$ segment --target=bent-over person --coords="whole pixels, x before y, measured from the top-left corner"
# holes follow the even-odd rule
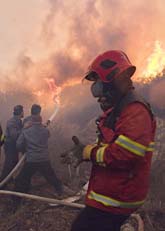
[[[57,177],[51,166],[48,154],[48,140],[50,135],[49,132],[48,128],[47,128],[42,124],[42,120],[41,116],[36,115],[38,116],[32,116],[32,122],[29,126],[29,127],[23,129],[17,141],[17,146],[18,150],[24,152],[26,156],[26,160],[24,165],[22,169],[16,179],[14,191],[26,193],[29,191],[32,177],[36,172],[39,172],[48,182],[50,185],[54,186],[55,190],[59,197],[61,195],[63,191],[61,182]],[[13,197],[16,206],[17,205],[18,206],[21,199],[17,197]]]

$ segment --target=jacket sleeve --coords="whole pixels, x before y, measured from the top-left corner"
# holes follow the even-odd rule
[[[138,103],[133,103],[129,105],[124,109],[119,118],[116,124],[115,128],[115,132],[114,136],[116,137],[112,144],[107,144],[102,147],[98,147],[93,149],[91,155],[91,160],[94,162],[103,163],[103,164],[125,169],[131,167],[137,160],[141,160],[141,158],[144,158],[145,154],[149,149],[149,145],[151,141],[153,132],[152,129],[152,122],[151,117],[147,109],[142,104],[137,102]]]
[[[17,150],[23,153],[25,152],[26,144],[25,139],[24,132],[22,131],[17,140],[16,143]]]

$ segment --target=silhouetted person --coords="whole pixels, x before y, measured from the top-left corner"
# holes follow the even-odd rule
[[[7,125],[5,135],[4,149],[5,153],[5,159],[3,168],[1,176],[1,181],[6,177],[15,166],[17,164],[18,160],[18,151],[16,148],[16,143],[17,139],[21,132],[22,128],[22,119],[24,115],[23,106],[21,105],[16,105],[13,110],[13,117],[9,120],[7,121]]]
[[[27,125],[28,127],[28,123],[31,122],[32,122],[32,116],[35,115],[33,116],[38,115],[42,114],[41,113],[41,106],[37,104],[33,104],[31,108],[31,115],[28,116],[24,118],[23,123],[23,127]]]
[[[32,118],[31,124],[27,127],[23,129],[17,141],[17,146],[18,150],[24,152],[26,156],[25,164],[24,165],[16,179],[14,191],[16,191],[26,193],[29,191],[32,176],[37,172],[41,173],[49,183],[53,186],[59,197],[61,195],[63,191],[61,182],[57,177],[51,166],[49,158],[48,149],[49,130],[42,124],[42,120],[41,116],[37,115],[33,115]],[[13,197],[15,205],[19,205],[19,203],[21,199],[17,197]]]

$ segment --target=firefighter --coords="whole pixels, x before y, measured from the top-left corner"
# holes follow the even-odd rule
[[[15,166],[17,164],[19,156],[18,157],[18,152],[16,148],[16,141],[18,137],[21,132],[22,128],[22,119],[24,115],[23,106],[21,105],[16,105],[13,110],[13,117],[9,120],[7,121],[7,125],[6,129],[4,147],[5,155],[5,159],[3,168],[2,172],[1,177],[0,176],[1,181],[6,177]]]
[[[31,107],[31,115],[30,115],[25,118],[24,117],[23,123],[23,127],[29,126],[27,125],[32,122],[32,116],[35,115],[40,115],[41,111],[41,106],[37,104],[33,104]]]
[[[48,155],[48,148],[49,130],[42,123],[42,117],[39,115],[32,115],[31,122],[28,127],[27,125],[22,131],[22,132],[18,138],[17,143],[17,149],[20,151],[25,153],[26,157],[25,163],[19,174],[16,178],[14,191],[16,191],[26,193],[29,191],[32,176],[37,172],[41,173],[46,179],[55,189],[56,194],[58,197],[62,195],[63,191],[62,183],[61,182],[57,177],[51,166]],[[21,199],[17,197],[13,197],[13,200],[15,208],[20,205]]]
[[[86,207],[79,215],[72,226],[72,231],[86,231],[90,230],[113,231],[119,231],[121,226],[126,219],[144,203],[148,191],[149,183],[149,178],[155,130],[155,120],[149,105],[142,97],[137,94],[133,86],[131,78],[137,68],[132,65],[127,56],[124,52],[116,50],[110,50],[100,55],[94,59],[85,78],[92,82],[91,89],[92,95],[97,98],[103,112],[103,115],[96,120],[98,131],[98,143],[87,145],[83,150],[82,159],[91,161],[93,165],[86,197]]]

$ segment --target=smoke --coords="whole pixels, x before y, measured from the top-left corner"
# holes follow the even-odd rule
[[[77,54],[77,58],[81,57],[81,63],[84,69],[86,68],[90,60],[99,53],[108,49],[121,49],[126,51],[131,58],[131,59],[138,67],[140,75],[147,62],[147,57],[149,56],[153,49],[155,41],[158,40],[163,43],[165,36],[164,30],[162,30],[164,19],[163,1],[134,1],[129,3],[124,0],[116,1],[101,1],[97,0],[95,1],[91,0],[81,2],[81,3],[71,0],[69,1],[50,1],[50,12],[47,17],[42,30],[44,35],[45,43],[49,42],[49,43],[56,47],[56,41],[58,41],[58,48],[67,56],[71,56],[73,60]],[[80,66],[80,74],[81,72],[81,64]]]
[[[153,80],[149,83],[145,84],[141,84],[137,85],[138,90],[139,90],[144,97],[148,100],[151,105],[156,116],[163,118],[165,118],[165,100],[164,102],[165,92],[164,90],[165,86],[165,75],[161,76],[160,76]]]
[[[123,0],[88,0],[80,1],[70,0],[66,1],[60,0],[48,0],[38,5],[37,1],[29,1],[29,23],[26,31],[26,26],[28,22],[27,17],[25,27],[21,35],[23,42],[18,44],[14,39],[12,45],[17,52],[11,66],[11,62],[4,71],[1,66],[0,75],[1,107],[4,121],[10,116],[11,108],[16,104],[20,103],[24,105],[27,114],[32,103],[39,103],[43,106],[44,119],[48,118],[54,108],[53,98],[55,93],[49,88],[46,79],[54,80],[54,84],[61,88],[61,103],[60,112],[56,120],[61,120],[64,126],[69,126],[68,130],[81,131],[90,122],[91,118],[95,118],[99,112],[99,107],[90,94],[89,86],[81,83],[83,77],[91,60],[99,53],[109,49],[122,49],[127,53],[131,61],[137,66],[136,81],[141,76],[147,65],[148,59],[154,49],[155,41],[159,41],[162,47],[165,39],[164,24],[164,0],[151,1],[137,0],[130,2]],[[160,111],[164,105],[162,102],[164,81],[159,79],[156,84],[150,83],[147,88],[147,97]],[[22,24],[24,9],[18,9],[15,4],[15,23],[13,28],[17,28]],[[17,29],[13,30],[13,36],[20,34]],[[34,15],[30,15],[30,8],[34,8]],[[11,48],[6,41],[6,52]],[[11,28],[6,25],[6,33]],[[34,21],[30,19],[37,14]],[[10,14],[7,10],[6,15]],[[10,54],[7,58],[10,58]]]

